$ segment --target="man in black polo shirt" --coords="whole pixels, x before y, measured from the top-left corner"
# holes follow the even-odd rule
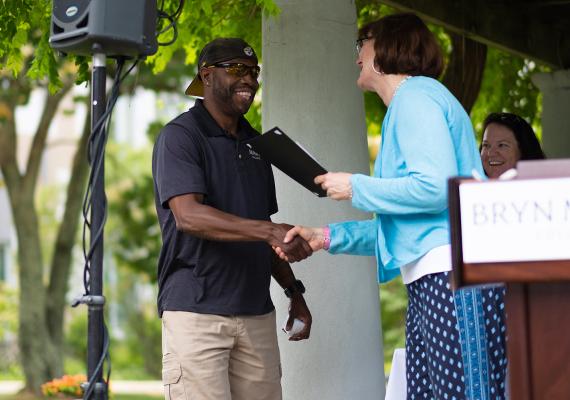
[[[277,211],[274,182],[271,166],[243,143],[258,134],[242,116],[248,111],[258,87],[259,66],[255,51],[242,39],[216,39],[204,47],[199,58],[199,71],[185,93],[205,98],[196,102],[195,106],[166,125],[157,139],[153,154],[153,171],[156,207],[162,233],[163,243],[158,266],[158,308],[163,324],[163,381],[167,399],[228,400],[281,399],[281,368],[276,333],[275,311],[269,293],[270,280],[272,275],[290,298],[288,329],[296,318],[304,323],[304,329],[291,336],[291,340],[308,339],[311,327],[311,315],[303,298],[304,287],[294,276],[289,264],[279,259],[270,247],[278,246],[286,252],[290,261],[300,261],[312,253],[309,245],[299,237],[292,244],[284,244],[283,239],[290,225],[271,223],[270,216]]]

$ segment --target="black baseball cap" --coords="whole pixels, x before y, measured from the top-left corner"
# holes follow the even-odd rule
[[[198,60],[198,72],[186,90],[184,94],[203,97],[203,84],[199,72],[201,68],[215,64],[235,59],[248,59],[258,63],[258,59],[252,47],[242,39],[238,38],[217,38],[206,45],[200,53]]]

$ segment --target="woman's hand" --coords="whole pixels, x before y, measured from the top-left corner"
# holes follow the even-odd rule
[[[314,182],[319,185],[327,192],[327,196],[335,200],[348,200],[352,198],[352,187],[350,179],[352,174],[343,172],[331,173],[329,173],[315,177]]]
[[[314,252],[322,249],[324,245],[324,228],[316,228],[301,226],[295,226],[287,232],[283,241],[284,243],[288,243],[292,241],[295,237],[299,236],[305,240],[309,245]],[[273,246],[274,250],[281,259],[288,261],[288,259],[285,253],[281,248],[277,246]]]

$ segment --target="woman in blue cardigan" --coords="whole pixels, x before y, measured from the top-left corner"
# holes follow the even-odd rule
[[[447,179],[452,176],[470,176],[474,170],[483,176],[483,170],[470,119],[457,99],[436,79],[444,69],[442,55],[434,36],[420,19],[413,14],[406,13],[387,16],[360,29],[357,45],[360,74],[357,83],[362,90],[376,92],[388,108],[382,126],[382,143],[372,176],[344,173],[328,173],[315,179],[332,199],[350,201],[353,207],[376,215],[372,220],[335,223],[322,228],[295,227],[288,233],[286,242],[298,234],[306,239],[315,251],[324,249],[333,254],[375,255],[377,260],[379,282],[385,282],[401,274],[407,289],[409,301],[406,319],[406,364],[408,399],[504,399],[506,364],[501,304],[493,289],[469,289],[452,292],[449,282],[451,264],[447,196]]]

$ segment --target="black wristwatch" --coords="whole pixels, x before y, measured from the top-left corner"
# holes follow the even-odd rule
[[[301,294],[305,293],[305,288],[303,284],[300,280],[296,280],[291,286],[287,287],[284,291],[285,295],[289,298],[291,298],[294,293],[299,293]]]

